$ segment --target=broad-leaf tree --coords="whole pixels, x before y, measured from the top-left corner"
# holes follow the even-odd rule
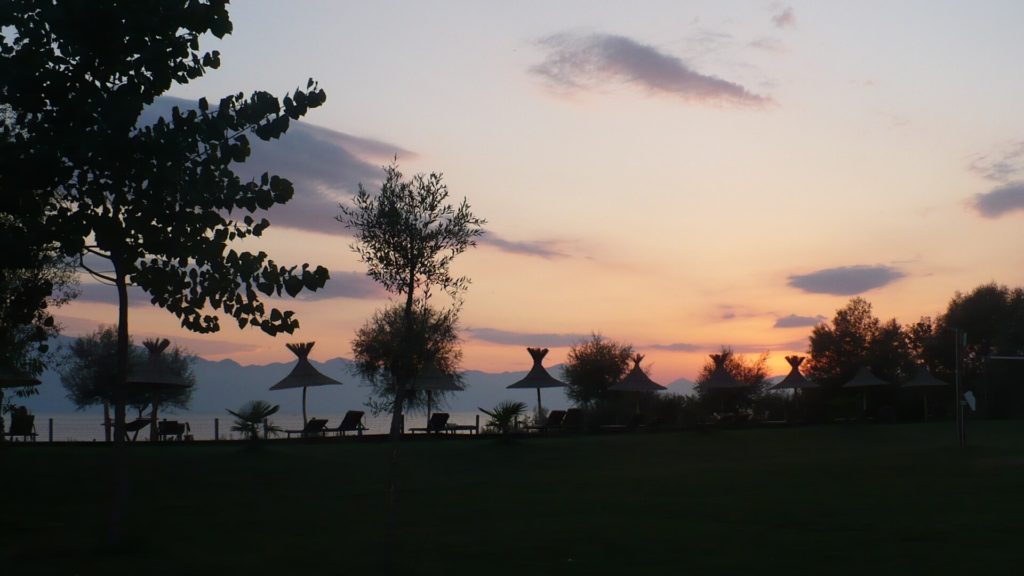
[[[0,214],[0,245],[19,248],[4,251],[0,258],[4,262],[0,269],[0,356],[0,367],[37,376],[46,368],[50,338],[59,333],[59,326],[53,317],[53,309],[63,305],[76,295],[77,280],[71,263],[58,255],[53,246],[25,250],[17,243],[25,228],[9,215]]]
[[[353,231],[356,241],[351,247],[366,266],[368,275],[388,291],[405,299],[403,311],[404,333],[402,347],[412,352],[414,336],[414,302],[417,296],[427,302],[434,288],[439,288],[451,297],[457,311],[462,295],[468,287],[469,278],[452,274],[451,265],[455,257],[476,244],[486,222],[473,214],[467,201],[454,205],[448,202],[449,191],[440,173],[418,174],[405,181],[396,164],[384,166],[385,176],[379,192],[370,194],[361,184],[350,205],[342,204],[337,220]],[[415,375],[416,364],[412,359],[391,366],[396,389],[392,410],[391,435],[396,438],[400,437],[403,406],[410,382]]]
[[[568,352],[566,362],[563,368],[563,374],[566,384],[566,394],[573,402],[586,406],[591,406],[609,397],[608,388],[621,380],[628,372],[631,366],[630,358],[634,355],[633,345],[618,342],[598,334],[592,334],[590,337],[572,346]]]
[[[256,181],[242,181],[232,168],[250,156],[250,137],[268,140],[283,136],[290,123],[325,101],[325,95],[312,80],[281,100],[265,92],[229,95],[212,104],[202,98],[194,110],[175,109],[151,125],[138,125],[143,109],[173,86],[187,83],[221,64],[217,51],[201,52],[198,41],[205,34],[220,38],[232,31],[225,0],[51,2],[43,0],[11,0],[0,11],[0,102],[9,107],[3,127],[0,167],[0,210],[42,223],[27,230],[24,237],[58,243],[64,255],[79,257],[81,266],[113,285],[119,295],[117,389],[123,386],[128,364],[128,285],[139,286],[155,304],[177,316],[186,329],[206,333],[220,329],[217,311],[227,314],[241,327],[254,326],[269,334],[293,331],[299,324],[291,312],[265,306],[264,296],[292,295],[322,287],[329,276],[323,267],[279,265],[263,252],[241,251],[238,241],[261,235],[270,223],[261,213],[292,198],[293,189],[289,180],[266,173]],[[115,396],[115,421],[119,432],[124,423],[124,400]],[[97,256],[107,264],[93,266]]]

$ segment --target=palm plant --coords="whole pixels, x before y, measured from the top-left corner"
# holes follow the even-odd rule
[[[486,426],[494,429],[504,435],[509,434],[512,430],[515,420],[526,411],[527,406],[524,402],[506,400],[499,403],[489,411],[481,408],[480,410],[492,418],[487,422]]]
[[[236,419],[230,430],[240,432],[253,441],[258,440],[261,426],[266,422],[266,432],[274,435],[282,429],[266,419],[279,410],[279,405],[272,405],[268,402],[261,400],[256,400],[245,403],[237,412],[225,410]]]

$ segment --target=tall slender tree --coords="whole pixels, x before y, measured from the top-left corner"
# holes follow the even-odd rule
[[[405,299],[403,310],[404,333],[397,356],[405,360],[394,362],[391,368],[395,383],[395,393],[390,431],[393,438],[399,438],[402,431],[403,406],[410,382],[417,368],[413,352],[415,339],[414,304],[418,293],[425,304],[430,300],[432,289],[439,288],[450,296],[457,311],[470,280],[467,276],[454,276],[450,269],[455,257],[476,244],[486,222],[473,214],[465,198],[457,206],[448,202],[449,191],[440,173],[418,174],[405,181],[396,162],[384,167],[385,177],[378,194],[371,194],[361,185],[350,206],[342,203],[341,214],[335,218],[354,232],[356,241],[351,247],[367,267],[368,275],[390,292]]]

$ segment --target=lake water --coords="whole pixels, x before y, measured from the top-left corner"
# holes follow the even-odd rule
[[[36,414],[35,425],[39,441],[47,441],[50,437],[50,420],[52,419],[52,437],[53,441],[98,442],[105,440],[102,413],[69,413],[47,414]],[[231,431],[233,417],[228,414],[167,413],[159,418],[188,423],[194,440],[214,440],[216,427],[219,420],[219,439],[241,439],[241,434]],[[364,424],[369,428],[365,433],[374,434],[386,434],[390,428],[390,415],[374,416],[368,413],[364,417]],[[450,412],[450,424],[474,425],[479,414],[481,428],[489,420],[488,416],[478,412]],[[297,430],[302,428],[302,414],[275,414],[271,419],[272,423],[286,430]],[[426,426],[427,417],[422,414],[405,415],[406,428]],[[343,415],[327,416],[329,427],[338,426]],[[149,432],[147,428],[139,433],[139,440],[148,439]],[[326,417],[320,414],[309,414],[310,417]],[[133,419],[133,415],[129,415],[129,420]]]

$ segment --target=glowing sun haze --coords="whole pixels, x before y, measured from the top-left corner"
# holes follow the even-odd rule
[[[873,302],[877,315],[906,322],[941,311],[954,293],[988,281],[1024,285],[1024,253],[1019,248],[1024,207],[1024,75],[1018,74],[1024,3],[835,2],[287,2],[246,1],[231,5],[234,34],[203,46],[222,51],[223,68],[190,85],[174,88],[153,110],[260,88],[280,96],[315,77],[329,100],[280,141],[257,146],[252,161],[237,168],[245,176],[272,170],[297,184],[293,203],[269,212],[272,228],[248,248],[267,251],[277,262],[322,264],[333,272],[325,292],[278,304],[296,310],[302,327],[295,335],[272,338],[256,330],[240,331],[224,316],[220,333],[199,336],[180,329],[174,317],[140,297],[131,308],[130,325],[135,338],[165,335],[207,358],[253,363],[291,360],[288,341],[316,340],[315,358],[349,357],[353,331],[387,300],[349,249],[351,238],[332,216],[360,182],[373,189],[385,163],[397,154],[403,173],[441,171],[456,201],[465,196],[489,230],[479,247],[456,259],[455,269],[473,279],[462,314],[466,369],[528,370],[527,345],[552,347],[545,364],[562,363],[569,345],[594,331],[637,346],[660,383],[695,376],[706,355],[727,344],[744,353],[771,352],[774,371],[786,373],[785,354],[805,352],[810,329],[858,294]],[[79,334],[117,320],[112,287],[87,286],[81,300],[60,311],[69,334]]]

